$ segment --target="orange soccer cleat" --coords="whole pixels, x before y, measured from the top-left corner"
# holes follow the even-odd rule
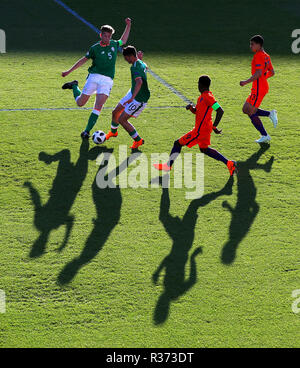
[[[231,176],[233,176],[233,175],[237,170],[236,166],[236,162],[234,161],[232,161],[228,160],[227,165],[229,171]]]
[[[118,135],[118,131],[115,133],[111,132],[110,130],[106,135],[106,140],[108,140],[112,137],[117,137]]]
[[[129,147],[133,150],[138,148],[139,147],[144,144],[144,139],[140,139],[139,141],[134,141],[131,147]]]

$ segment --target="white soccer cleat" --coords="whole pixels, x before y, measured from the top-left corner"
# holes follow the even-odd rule
[[[254,142],[261,144],[259,143],[266,143],[270,142],[271,138],[269,135],[265,135],[267,136],[262,136],[258,139]]]
[[[273,123],[275,129],[277,126],[278,122],[277,111],[275,110],[271,110],[270,113],[269,117]]]

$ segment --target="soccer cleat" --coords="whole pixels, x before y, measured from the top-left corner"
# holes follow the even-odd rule
[[[111,132],[110,130],[106,135],[106,140],[108,140],[112,137],[117,137],[118,135],[118,131],[115,133]]]
[[[166,163],[161,164],[161,163],[159,164],[153,164],[153,165],[157,170],[162,171],[168,172],[171,171],[172,167],[170,166]]]
[[[277,126],[278,122],[277,111],[275,110],[271,110],[270,113],[269,117],[273,123],[275,129]]]
[[[267,136],[261,136],[260,138],[255,141],[255,142],[260,144],[262,143],[266,143],[270,142],[271,138],[269,135],[265,135]]]
[[[81,134],[81,138],[84,139],[89,139],[90,135],[89,132],[85,131],[84,130]]]
[[[230,176],[234,176],[232,175],[237,171],[236,162],[234,161],[228,160],[227,165],[228,169],[230,173]]]
[[[77,80],[73,80],[75,81],[65,83],[62,87],[62,89],[72,89],[73,85],[78,85],[78,81]]]
[[[139,141],[134,141],[133,145],[130,147],[133,151],[134,150],[138,148],[139,147],[144,144],[144,139],[140,139]]]

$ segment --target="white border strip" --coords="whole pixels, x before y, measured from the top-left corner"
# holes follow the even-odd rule
[[[149,68],[148,69],[149,73],[159,82],[162,84],[186,103],[191,103],[193,102],[184,95],[173,87],[173,86],[168,83]],[[98,34],[99,34],[99,29],[87,21],[70,8],[60,0],[52,0],[61,6],[67,11],[81,21]]]

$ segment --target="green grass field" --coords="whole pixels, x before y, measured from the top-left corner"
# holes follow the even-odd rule
[[[212,136],[212,145],[226,156],[239,162],[239,173],[231,183],[226,168],[219,162],[205,157],[205,189],[203,198],[192,201],[185,199],[186,189],[136,188],[99,189],[94,181],[99,167],[96,159],[102,151],[111,150],[117,158],[120,146],[132,143],[126,132],[121,130],[117,140],[111,140],[101,147],[83,144],[79,136],[87,121],[90,111],[0,111],[2,137],[0,145],[1,184],[0,199],[0,288],[6,292],[6,313],[0,314],[0,347],[300,347],[300,315],[292,312],[292,291],[300,288],[299,229],[299,146],[298,113],[300,81],[297,77],[300,56],[291,54],[291,32],[300,25],[298,1],[261,1],[259,11],[269,14],[259,26],[248,15],[254,2],[216,1],[200,6],[198,1],[174,2],[173,6],[166,2],[153,0],[145,3],[135,1],[98,5],[92,0],[84,2],[67,0],[68,5],[94,25],[111,24],[117,29],[116,37],[120,37],[127,15],[134,19],[130,42],[145,51],[144,59],[154,71],[193,101],[198,98],[197,81],[200,74],[209,74],[212,79],[212,90],[226,112],[221,123],[223,136]],[[7,33],[7,54],[0,54],[0,109],[53,108],[76,107],[71,92],[62,90],[61,72],[75,63],[97,39],[97,35],[52,1],[12,1],[4,0],[0,26]],[[134,123],[146,142],[141,150],[150,159],[152,153],[169,152],[174,140],[193,127],[194,117],[183,108],[157,108],[169,106],[185,106],[183,101],[149,75],[149,83],[152,94],[149,106]],[[266,49],[271,55],[276,74],[270,81],[270,91],[261,108],[278,110],[279,126],[275,131],[268,119],[263,122],[272,138],[270,149],[261,149],[254,141],[259,135],[241,109],[250,89],[239,87],[239,80],[249,77],[252,54],[248,50],[248,40],[255,32],[265,35]],[[129,66],[119,55],[113,91],[105,107],[113,108],[130,86]],[[110,127],[111,109],[104,109],[96,127],[105,131]],[[83,86],[87,73],[84,67],[70,76]],[[199,152],[196,147],[182,152]],[[93,108],[92,99],[87,106]],[[64,240],[68,228],[69,236]]]

